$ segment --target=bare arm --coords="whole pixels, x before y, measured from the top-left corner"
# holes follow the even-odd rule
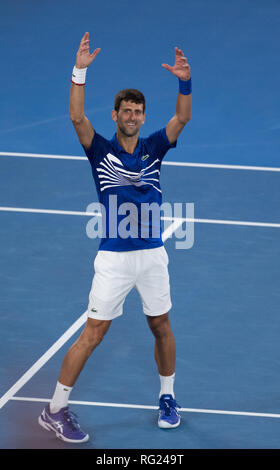
[[[171,143],[175,142],[183,129],[187,123],[191,119],[192,103],[192,94],[185,95],[178,93],[175,115],[170,120],[166,127],[166,132],[169,142]],[[189,80],[191,76],[190,67],[182,51],[176,47],[175,50],[175,63],[173,67],[166,64],[161,65],[172,73],[178,78],[185,81]]]
[[[75,84],[72,81],[70,93],[70,104],[69,108],[70,118],[74,126],[80,142],[84,147],[89,148],[91,144],[94,134],[94,130],[90,122],[84,113],[85,93],[84,86]],[[82,39],[76,57],[76,66],[78,69],[87,68],[92,62],[100,51],[100,48],[95,49],[91,55],[89,51],[89,34],[87,31]]]

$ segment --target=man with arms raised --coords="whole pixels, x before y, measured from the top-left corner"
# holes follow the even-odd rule
[[[168,150],[176,145],[177,138],[191,117],[192,101],[190,67],[182,51],[175,47],[175,66],[161,64],[179,79],[179,89],[175,114],[165,127],[146,138],[139,138],[139,132],[145,121],[145,98],[140,91],[133,89],[122,90],[116,95],[112,118],[116,124],[116,133],[111,140],[107,140],[95,131],[84,112],[85,93],[84,88],[87,69],[99,54],[100,48],[95,49],[91,55],[89,47],[89,33],[85,33],[81,41],[73,71],[70,98],[70,116],[80,141],[90,162],[100,202],[107,210],[104,216],[106,220],[105,229],[94,264],[95,272],[89,297],[88,318],[85,327],[77,341],[70,347],[64,359],[51,403],[45,407],[39,418],[39,423],[46,429],[55,431],[57,436],[67,442],[86,442],[89,437],[80,427],[75,416],[68,408],[69,395],[88,358],[101,341],[108,330],[113,319],[121,315],[124,301],[129,291],[134,287],[138,290],[143,306],[143,310],[155,339],[155,357],[160,378],[159,409],[158,425],[162,428],[174,428],[180,424],[180,416],[177,410],[179,406],[175,400],[174,387],[176,347],[169,320],[169,311],[171,307],[168,267],[168,257],[162,242],[159,216],[156,222],[157,234],[152,236],[148,217],[145,222],[141,221],[141,205],[156,203],[161,206],[162,197],[159,179],[161,161]],[[114,210],[117,218],[117,228],[121,226],[122,215],[118,209],[132,203],[137,210],[133,233],[127,236],[125,231],[118,230],[109,223]],[[114,209],[109,204],[113,199]]]

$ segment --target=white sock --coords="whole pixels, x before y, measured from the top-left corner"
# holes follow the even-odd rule
[[[65,386],[59,382],[57,382],[56,388],[54,394],[50,403],[50,409],[51,413],[56,413],[62,408],[67,406],[70,393],[73,387]]]
[[[170,376],[163,376],[159,375],[160,378],[161,388],[159,397],[160,396],[164,394],[171,394],[173,398],[175,397],[174,392],[174,386],[175,376],[175,372]]]

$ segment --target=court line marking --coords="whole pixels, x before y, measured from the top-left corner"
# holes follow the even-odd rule
[[[0,409],[12,398],[14,394],[18,392],[45,364],[49,360],[67,341],[70,337],[74,335],[79,328],[84,324],[87,318],[87,310],[75,321],[55,343],[34,363],[20,378],[0,399]]]
[[[241,165],[212,164],[208,163],[181,162],[164,161],[165,160],[161,163],[164,165],[174,166],[189,167],[209,168],[218,169],[242,170],[261,171],[280,172],[280,167],[265,167],[261,166]],[[49,154],[27,153],[17,152],[0,152],[0,156],[6,157],[16,157],[37,158],[54,159],[77,160],[81,160],[88,161],[88,157],[76,156],[61,155]]]
[[[220,219],[212,219],[190,218],[168,217],[164,216],[160,219],[165,220],[185,222],[201,223],[212,224],[229,225],[246,226],[263,227],[276,228],[280,228],[280,223],[255,222],[251,221],[224,220]],[[27,208],[12,207],[4,206],[0,206],[0,211],[12,212],[33,213],[45,214],[62,215],[86,216],[90,217],[95,216],[101,216],[101,213],[97,212],[74,211],[45,209]],[[172,233],[176,230],[177,227],[175,227]]]
[[[29,368],[20,378],[0,399],[0,409],[10,400],[15,397],[14,396],[45,364],[76,332],[86,321],[87,317],[87,310],[78,318],[54,344]],[[260,223],[250,222],[224,221],[216,221],[209,219],[167,218],[166,216],[165,220],[174,220],[174,222],[167,228],[163,234],[163,241],[172,236],[172,233],[185,221],[213,223],[224,223],[248,225],[260,225]],[[66,215],[94,216],[99,215],[95,212],[93,213],[87,212],[69,211],[47,210],[22,208],[0,207],[0,210],[5,211],[27,212],[36,213],[61,214]],[[267,226],[280,227],[280,224],[266,224],[261,223],[261,226]],[[228,412],[230,413],[239,414],[239,412]],[[223,414],[227,412],[219,412]]]
[[[191,413],[219,414],[222,415],[248,416],[253,417],[280,418],[280,414],[270,413],[249,412],[239,411],[220,410],[208,409],[186,408],[180,408],[179,411]],[[140,409],[154,410],[158,410],[158,406],[145,405],[125,404],[116,403],[96,402],[85,401],[69,400],[69,404],[83,405],[88,406],[111,407],[123,408]],[[52,399],[42,398],[24,397],[16,396],[12,396],[11,400],[19,401],[38,402],[50,402]]]
[[[35,363],[23,374],[20,378],[0,399],[0,409],[31,379],[48,361],[78,330],[87,320],[87,311],[85,311],[66,331]],[[182,222],[181,220],[179,221],[175,221],[163,232],[162,237],[164,242],[168,237],[172,235],[173,231],[177,229]]]

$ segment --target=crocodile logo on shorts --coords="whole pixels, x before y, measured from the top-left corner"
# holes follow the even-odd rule
[[[97,312],[97,309],[93,308],[90,310],[95,313]]]
[[[141,160],[144,161],[148,158],[149,158],[149,154],[145,154],[147,155],[142,156]]]

